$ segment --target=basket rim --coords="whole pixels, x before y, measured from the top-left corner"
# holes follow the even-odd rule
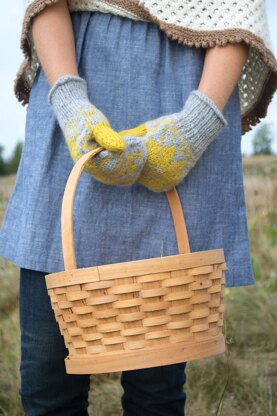
[[[142,368],[147,368],[160,365],[165,365],[165,356],[167,364],[174,364],[178,362],[189,361],[205,358],[215,355],[224,353],[226,350],[225,337],[221,332],[218,336],[210,336],[204,339],[190,342],[184,341],[175,343],[171,342],[165,345],[154,346],[150,348],[144,348],[133,350],[129,350],[106,352],[101,356],[94,357],[90,355],[85,355],[75,356],[69,355],[64,359],[67,372],[71,374],[92,374],[122,371]]]
[[[165,256],[121,262],[75,269],[47,274],[45,277],[47,289],[85,283],[94,282],[102,280],[113,280],[119,278],[166,272],[170,271],[196,267],[200,267],[220,263],[225,263],[224,248],[215,249]]]

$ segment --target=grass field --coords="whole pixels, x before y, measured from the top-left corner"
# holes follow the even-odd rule
[[[277,352],[276,348],[277,332],[277,306],[276,302],[277,282],[277,156],[271,157],[255,157],[244,159],[244,178],[248,215],[248,221],[252,260],[256,279],[256,286],[225,288],[226,309],[224,330],[228,348],[227,353],[219,356],[189,363],[187,367],[187,381],[184,388],[187,394],[186,416],[273,416],[277,414]],[[7,260],[0,258],[0,415],[17,416],[23,415],[18,393],[19,381],[19,333],[18,310],[18,269]],[[113,373],[106,375],[97,375],[91,377],[90,416],[121,416],[120,398],[123,392],[119,379],[120,373]],[[0,178],[0,224],[14,183],[14,177]]]

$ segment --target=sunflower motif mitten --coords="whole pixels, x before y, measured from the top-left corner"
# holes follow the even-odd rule
[[[140,125],[136,128],[147,131],[141,139],[147,143],[147,160],[137,181],[138,182],[154,192],[161,192],[169,190],[180,183],[189,172],[212,141],[217,138],[222,129],[227,126],[227,122],[222,113],[216,106],[212,100],[198,90],[194,90],[190,94],[183,108],[180,112],[158,118]]]
[[[75,163],[83,154],[102,145],[106,148],[88,161],[85,167],[85,171],[93,176],[97,180],[106,184],[125,186],[130,186],[136,181],[142,170],[146,161],[147,154],[146,143],[140,139],[140,135],[145,134],[145,130],[141,127],[119,133],[112,129],[106,116],[91,103],[88,97],[87,84],[83,78],[73,75],[64,75],[57,80],[50,90],[48,97],[48,101],[53,109],[66,140],[72,158]],[[93,138],[96,133],[98,137],[98,142]]]

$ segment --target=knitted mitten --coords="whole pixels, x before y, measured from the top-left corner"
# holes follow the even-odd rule
[[[128,186],[134,183],[138,177],[146,161],[147,152],[145,143],[141,141],[137,130],[131,136],[119,134],[111,128],[109,122],[103,113],[99,110],[89,101],[86,81],[78,76],[70,75],[66,75],[59,78],[50,90],[48,97],[48,102],[52,107],[65,137],[72,159],[75,162],[84,154],[93,149],[98,148],[101,143],[105,143],[105,149],[88,161],[85,167],[85,171],[90,174],[96,179],[106,184]],[[94,137],[94,130],[99,137],[99,143],[95,142]],[[103,136],[108,138],[105,141]]]
[[[189,96],[183,108],[180,112],[149,121],[139,126],[142,129],[146,129],[146,134],[142,139],[146,141],[147,145],[147,160],[137,182],[156,192],[161,192],[169,190],[180,183],[189,172],[209,145],[219,134],[222,129],[227,126],[227,122],[220,110],[215,106],[214,102],[198,90],[193,90]]]

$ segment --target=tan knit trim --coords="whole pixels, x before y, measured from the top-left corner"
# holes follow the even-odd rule
[[[17,98],[23,105],[27,104],[29,100],[29,96],[31,88],[31,84],[28,78],[28,70],[31,66],[32,56],[32,48],[30,36],[31,20],[35,16],[48,6],[56,3],[60,0],[35,0],[27,9],[25,14],[24,19],[22,30],[20,43],[20,47],[25,55],[25,58],[20,67],[17,73],[16,78],[14,82],[14,92]]]
[[[105,2],[118,7],[131,13],[141,19],[155,23],[171,39],[191,47],[201,47],[205,48],[217,46],[223,46],[229,43],[238,43],[243,42],[256,49],[259,53],[262,60],[268,69],[268,75],[258,98],[250,109],[242,115],[242,133],[249,131],[254,126],[259,123],[261,119],[265,117],[267,113],[267,109],[277,88],[277,63],[273,54],[265,45],[262,39],[245,29],[230,29],[220,30],[198,31],[167,23],[150,14],[150,12],[142,5],[138,5],[138,0],[134,1],[118,0],[105,0]],[[28,80],[28,71],[31,66],[31,58],[32,52],[30,36],[31,19],[48,5],[55,4],[58,0],[35,0],[28,8],[26,12],[23,27],[21,38],[21,47],[25,55],[25,59],[20,68],[16,76],[14,90],[16,96],[24,105],[28,103],[32,80]]]

